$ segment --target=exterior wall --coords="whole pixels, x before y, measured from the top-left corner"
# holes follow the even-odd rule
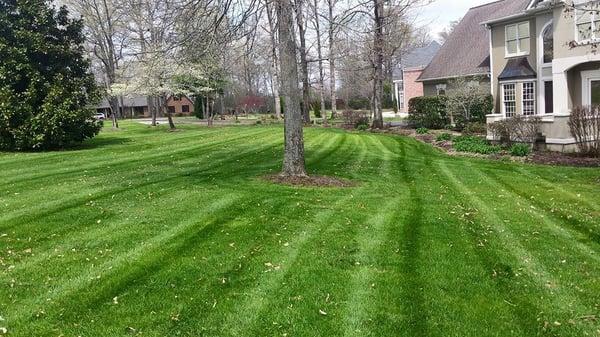
[[[565,13],[565,9],[564,6],[558,6],[553,10],[554,34],[554,55],[555,59],[588,55],[594,51],[592,44],[588,44],[577,46],[574,42],[576,41],[575,16],[571,13]]]
[[[437,95],[437,90],[436,86],[439,84],[446,84],[446,92],[449,93],[453,90],[453,79],[448,79],[446,80],[424,81],[423,84],[423,96],[433,96]],[[478,83],[479,82],[480,86],[484,88],[484,90],[489,91],[490,85],[490,78],[486,76],[482,76],[477,78]]]
[[[166,104],[170,107],[174,107],[174,113],[181,114],[181,113],[186,114],[192,114],[194,111],[194,105],[192,101],[188,98],[184,96],[177,100],[172,97],[171,96]],[[189,108],[189,112],[184,112],[183,113],[182,108],[186,104]]]
[[[404,70],[404,94],[405,100],[404,109],[401,110],[401,112],[408,112],[408,103],[411,98],[415,97],[424,96],[424,88],[423,83],[416,81],[422,72],[422,68],[417,70]]]
[[[538,66],[537,55],[537,38],[541,29],[536,22],[536,18],[523,18],[490,27],[490,45],[491,49],[490,53],[491,59],[491,79],[492,77],[491,91],[494,98],[494,107],[495,113],[501,113],[501,108],[500,104],[501,90],[500,86],[498,82],[498,77],[505,67],[510,58],[506,56],[505,41],[505,29],[506,25],[527,21],[529,21],[530,35],[530,52],[527,56],[527,59],[532,68],[537,71]],[[517,106],[520,99],[520,92],[517,92]]]

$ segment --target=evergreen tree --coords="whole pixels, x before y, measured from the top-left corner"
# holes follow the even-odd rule
[[[90,107],[98,97],[94,78],[89,69],[89,62],[85,57],[83,46],[82,21],[69,18],[68,12],[64,7],[57,9],[48,1],[36,0],[0,0],[0,149],[11,150],[38,149],[56,149],[93,137],[100,131],[101,124],[93,120],[93,111]]]

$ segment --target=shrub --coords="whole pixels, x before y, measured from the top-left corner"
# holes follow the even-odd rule
[[[447,107],[447,112],[451,121],[456,129],[461,130],[470,122],[485,122],[486,115],[492,112],[493,108],[493,98],[488,89],[480,84],[483,78],[477,77],[468,78],[462,77],[451,82],[450,85],[453,89],[448,92]]]
[[[368,125],[364,124],[361,124],[356,127],[357,130],[364,131],[368,129]]]
[[[449,123],[446,113],[446,104],[447,98],[444,96],[423,96],[421,97],[414,97],[409,100],[409,116],[408,118],[410,125],[416,128],[423,127],[431,129],[440,129]]]
[[[416,129],[416,133],[419,134],[427,134],[429,131],[430,130],[424,127],[420,127]]]
[[[484,122],[469,122],[464,126],[463,130],[463,134],[473,135],[474,134],[486,134],[487,128],[486,123]]]
[[[370,101],[368,98],[362,97],[353,97],[355,98],[351,98],[348,102],[348,107],[351,109],[359,110],[364,109],[369,109],[370,105]]]
[[[452,134],[448,133],[440,133],[442,134],[438,134],[436,138],[436,141],[448,141],[452,140],[453,137]]]
[[[584,154],[593,156],[600,157],[600,107],[595,106],[593,107],[575,107],[571,113],[568,123],[571,133],[575,139],[579,151]]]
[[[15,1],[2,1],[0,7],[0,89],[0,150],[41,150],[61,148],[96,136],[103,125],[93,119],[94,109],[90,108],[97,101],[98,92],[83,45],[84,38],[82,21],[72,18],[65,8],[56,9],[46,1],[19,2]]]
[[[349,129],[354,129],[359,127],[359,125],[364,125],[368,127],[369,123],[369,117],[365,112],[352,110],[344,110],[342,113],[343,127]]]
[[[519,143],[515,143],[517,144],[513,144],[510,148],[509,151],[512,156],[516,156],[523,157],[529,155],[531,151],[531,146],[527,144]]]
[[[541,129],[541,118],[536,116],[525,117],[517,114],[516,116],[492,123],[488,127],[492,135],[502,143],[510,147],[515,142],[520,143],[535,143]]]
[[[494,145],[490,145],[488,141],[483,138],[474,136],[460,136],[454,138],[453,145],[454,149],[461,152],[466,152],[484,154],[488,154],[499,153],[502,147]]]
[[[313,108],[314,116],[317,118],[321,118],[321,106],[319,102],[315,102],[312,104]]]

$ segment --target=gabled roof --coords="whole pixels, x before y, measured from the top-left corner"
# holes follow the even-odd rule
[[[501,0],[470,9],[454,29],[444,44],[420,76],[419,81],[454,78],[465,76],[488,75],[490,71],[489,62],[489,44],[489,32],[481,23],[487,21],[517,14],[523,12],[529,4],[531,0]]]
[[[422,47],[417,48],[413,49],[401,57],[400,64],[394,69],[393,74],[393,80],[401,79],[402,75],[402,70],[413,69],[422,69],[426,67],[431,61],[435,55],[441,47],[441,46],[437,41],[433,41],[428,44]]]

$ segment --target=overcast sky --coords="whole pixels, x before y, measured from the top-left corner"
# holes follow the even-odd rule
[[[432,37],[437,38],[437,34],[450,24],[451,21],[462,18],[469,8],[494,1],[495,0],[437,0],[432,3],[420,9],[419,21],[420,25],[428,26]]]

